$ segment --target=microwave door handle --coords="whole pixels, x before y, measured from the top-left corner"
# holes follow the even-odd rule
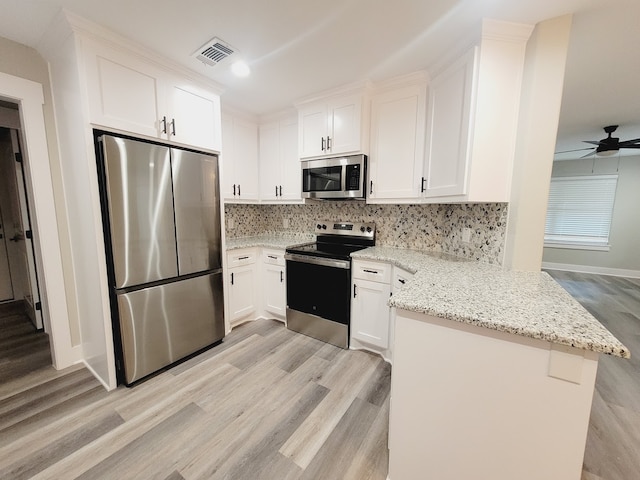
[[[346,192],[347,186],[346,181],[347,171],[347,167],[348,166],[344,165],[341,168],[341,176],[340,180],[341,184],[341,190],[342,192]]]

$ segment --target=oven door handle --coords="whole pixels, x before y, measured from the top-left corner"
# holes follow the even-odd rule
[[[351,262],[347,260],[335,259],[296,254],[294,253],[286,253],[284,257],[286,260],[303,263],[332,267],[350,270],[351,266]]]

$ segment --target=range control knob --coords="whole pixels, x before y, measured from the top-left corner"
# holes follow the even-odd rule
[[[316,227],[317,229],[321,229],[322,227],[322,225],[321,224],[317,224]]]
[[[365,227],[363,226],[361,226],[360,229],[361,232],[365,232]]]
[[[324,230],[328,229],[327,228],[327,227],[324,223],[322,226],[323,231]]]
[[[371,227],[367,227],[366,229],[368,233],[371,233],[372,232],[372,228]]]

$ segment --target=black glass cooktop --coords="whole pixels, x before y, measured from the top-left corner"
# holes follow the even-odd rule
[[[316,242],[287,249],[287,253],[294,253],[298,254],[330,258],[343,259],[348,260],[351,253],[368,247],[365,245],[340,244],[330,243]]]

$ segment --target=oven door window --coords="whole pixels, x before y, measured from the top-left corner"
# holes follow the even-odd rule
[[[287,304],[289,308],[313,315],[339,323],[349,325],[350,314],[351,270],[291,261],[286,261],[287,273]]]
[[[333,166],[329,167],[322,167],[303,169],[303,192],[319,192],[340,191],[342,188],[342,166]]]

